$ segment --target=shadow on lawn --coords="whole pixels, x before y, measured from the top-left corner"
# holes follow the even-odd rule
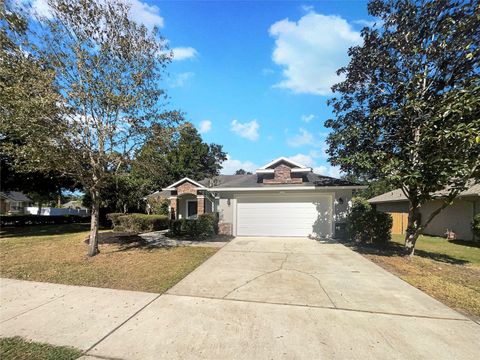
[[[404,250],[403,245],[393,242],[391,242],[386,245],[380,246],[381,245],[365,244],[355,244],[351,243],[343,244],[349,247],[353,250],[362,254],[363,254],[392,257],[390,256],[404,256]],[[430,259],[435,261],[440,262],[457,265],[464,265],[470,262],[465,260],[453,257],[446,254],[436,253],[428,251],[423,250],[415,249],[415,256]],[[462,243],[459,245],[467,245]],[[472,246],[469,243],[468,246]]]
[[[56,235],[69,234],[83,232],[88,231],[90,227],[90,223],[76,223],[72,224],[44,225],[30,225],[19,227],[2,227],[2,230],[0,232],[0,238],[23,237],[47,236]]]
[[[447,240],[451,243],[458,245],[465,246],[469,247],[480,248],[480,242],[469,241],[463,240]]]

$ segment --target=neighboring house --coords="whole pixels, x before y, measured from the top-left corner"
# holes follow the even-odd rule
[[[25,213],[25,208],[29,206],[33,201],[21,192],[13,191],[8,191],[6,192],[0,192],[0,213],[3,214],[19,215]]]
[[[62,208],[65,208],[79,210],[88,210],[88,208],[84,206],[83,205],[81,200],[71,200],[66,203],[62,204]]]
[[[355,190],[365,187],[343,180],[314,174],[310,168],[284,158],[279,158],[258,169],[255,174],[235,175],[222,175],[200,181],[184,178],[163,189],[162,195],[168,193],[171,217],[175,219],[184,218],[188,219],[195,218],[200,214],[211,212],[219,212],[219,233],[240,236],[311,236],[327,238],[345,236],[345,216],[349,202]]]
[[[471,230],[471,226],[474,216],[480,212],[480,184],[473,184],[465,191],[460,194],[452,203],[433,219],[431,223],[426,227],[424,233],[428,235],[441,236],[445,236],[447,229],[453,231],[459,239],[468,240],[474,240],[474,235]],[[404,234],[408,223],[408,205],[409,203],[401,189],[397,189],[378,196],[367,201],[375,205],[378,211],[386,212],[391,214],[393,218],[392,234]],[[441,198],[446,194],[441,191],[434,194],[438,199],[433,200],[423,205],[420,210],[422,224],[427,219],[431,212],[438,208],[442,202]]]

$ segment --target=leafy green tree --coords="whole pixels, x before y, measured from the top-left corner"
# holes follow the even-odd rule
[[[253,173],[249,172],[248,172],[243,169],[238,169],[237,171],[236,169],[235,175],[250,175]]]
[[[181,120],[179,112],[165,110],[166,93],[160,86],[164,70],[171,60],[171,54],[166,52],[166,41],[160,37],[157,29],[151,31],[131,19],[129,15],[130,5],[120,0],[48,0],[51,16],[40,19],[39,37],[35,42],[36,46],[32,50],[54,71],[55,83],[59,97],[56,102],[57,116],[44,116],[40,121],[17,121],[12,126],[25,144],[17,151],[33,169],[43,171],[56,171],[76,179],[88,193],[92,201],[90,242],[88,256],[98,254],[98,234],[101,193],[111,175],[128,165],[134,153],[150,134],[152,126],[163,127]]]
[[[150,193],[151,186],[149,179],[143,179],[135,176],[130,172],[125,171],[113,175],[107,180],[105,185],[101,192],[102,206],[108,209],[109,212],[123,213],[134,212],[145,212],[146,201],[144,199],[146,194]]]
[[[357,197],[361,197],[368,200],[369,199],[395,189],[395,186],[394,186],[384,179],[374,179],[368,180],[363,177],[355,176],[351,174],[347,174],[343,176],[342,175],[342,179],[350,182],[360,184],[366,186],[366,188],[357,191],[356,194]]]
[[[221,145],[215,144],[208,144],[203,141],[200,135],[193,125],[189,123],[185,123],[176,128],[168,129],[162,128],[155,131],[153,136],[146,142],[137,155],[133,167],[133,173],[138,177],[151,180],[153,186],[152,190],[157,190],[170,184],[184,177],[188,177],[197,180],[201,180],[205,178],[211,177],[219,174],[221,167],[221,162],[226,161],[226,154],[223,150]]]
[[[43,117],[55,116],[58,111],[56,104],[59,96],[54,85],[55,74],[41,60],[25,50],[30,47],[27,36],[28,23],[26,15],[11,7],[12,3],[0,2],[0,92],[0,132],[2,140],[0,146],[0,188],[5,191],[21,191],[28,194],[40,207],[42,203],[57,202],[63,190],[74,190],[77,186],[74,180],[52,170],[46,173],[22,167],[22,157],[15,157],[11,155],[13,149],[24,146],[23,140],[14,130],[11,124],[43,121]]]
[[[329,102],[333,107],[335,118],[327,121],[325,125],[333,130],[328,139],[330,160],[345,172],[371,179],[385,179],[387,184],[402,189],[409,202],[408,227],[405,240],[405,252],[412,257],[417,239],[424,229],[460,192],[468,187],[472,180],[479,181],[480,145],[476,139],[480,133],[480,83],[479,78],[480,10],[478,1],[414,0],[371,0],[368,6],[369,14],[380,19],[382,26],[362,29],[363,45],[349,49],[350,63],[339,71],[346,79],[333,87],[335,95]],[[420,222],[419,210],[422,205],[435,197],[435,192],[445,189],[447,193],[440,206]]]

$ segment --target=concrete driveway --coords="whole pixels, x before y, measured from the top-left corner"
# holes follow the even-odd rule
[[[140,359],[351,359],[453,359],[477,359],[479,351],[480,326],[433,299],[340,244],[319,243],[313,240],[294,238],[236,238],[165,294],[160,297],[150,294],[98,289],[104,292],[99,299],[102,313],[98,315],[84,311],[79,316],[69,315],[68,302],[55,306],[54,300],[17,316],[11,311],[7,320],[0,324],[1,336],[20,335],[39,340],[76,346],[85,350],[91,358]],[[113,310],[101,307],[110,301],[114,305]],[[72,298],[76,294],[73,290],[64,296]],[[125,312],[120,311],[123,298]],[[68,330],[68,322],[72,322],[72,327]]]

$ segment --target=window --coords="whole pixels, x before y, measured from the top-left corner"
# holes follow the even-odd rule
[[[197,214],[197,200],[187,200],[187,219],[191,219],[196,218]]]

